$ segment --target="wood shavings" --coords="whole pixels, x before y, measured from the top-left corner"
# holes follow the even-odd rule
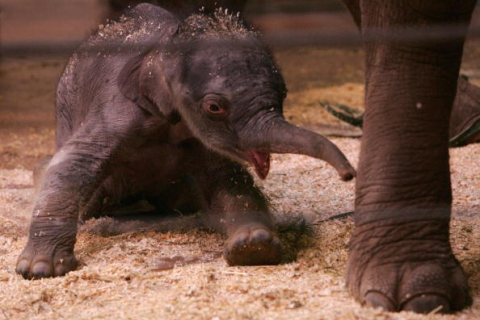
[[[81,265],[79,269],[60,278],[26,282],[14,273],[15,259],[25,243],[25,238],[8,234],[0,235],[0,265],[7,267],[0,270],[0,307],[4,318],[54,319],[62,317],[70,319],[90,319],[94,318],[115,319],[132,317],[146,319],[183,319],[188,318],[217,319],[310,319],[314,315],[321,319],[421,319],[421,316],[410,313],[389,314],[375,309],[362,308],[353,300],[345,288],[344,276],[349,237],[353,229],[353,217],[312,225],[312,235],[308,237],[296,260],[279,266],[257,267],[228,267],[220,255],[224,239],[221,235],[190,228],[179,232],[157,231],[136,232],[132,230],[120,234],[105,236],[88,232],[88,227],[79,235],[76,253]],[[327,216],[353,210],[353,183],[344,183],[337,178],[334,170],[314,159],[298,156],[286,155],[276,157],[272,166],[272,179],[258,183],[271,198],[274,208],[283,207],[285,211],[275,213],[277,219],[308,209],[312,213],[304,215],[313,223]],[[452,222],[452,246],[461,264],[471,276],[469,281],[475,299],[473,307],[456,315],[430,315],[428,319],[475,319],[480,307],[477,298],[480,294],[480,216],[474,214],[478,208],[466,201],[476,201],[477,193],[472,193],[466,184],[460,183],[468,178],[475,184],[476,166],[468,165],[467,161],[479,161],[475,156],[480,154],[480,144],[452,150],[453,181],[456,203],[454,207],[455,218]],[[19,227],[27,221],[15,218],[19,212],[26,212],[26,204],[20,198],[4,196],[11,193],[33,192],[31,189],[0,190],[0,201],[12,209],[9,216],[1,215],[2,222]],[[0,177],[12,184],[28,183],[28,170],[5,170],[0,172]],[[351,139],[333,139],[355,164],[360,141]],[[160,272],[154,271],[162,261],[174,261],[173,268],[166,268]],[[290,203],[295,198],[301,209]],[[274,196],[275,192],[282,192],[283,196]]]

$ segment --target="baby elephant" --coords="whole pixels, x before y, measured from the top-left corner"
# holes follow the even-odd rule
[[[164,9],[148,4],[141,4],[132,9],[118,22],[106,26],[84,43],[70,59],[57,87],[56,116],[56,153],[46,165],[31,223],[28,243],[18,259],[16,271],[27,279],[61,276],[76,268],[77,262],[73,254],[79,216],[84,219],[107,212],[113,208],[142,199],[147,200],[161,212],[172,210],[202,210],[229,235],[223,254],[229,265],[278,264],[281,259],[281,245],[274,231],[266,200],[255,186],[251,176],[242,164],[249,163],[261,179],[267,178],[271,153],[299,153],[322,159],[334,166],[343,180],[351,180],[356,173],[339,149],[322,136],[290,124],[282,117],[282,104],[286,94],[284,82],[271,55],[259,38],[236,17],[217,11],[212,17],[196,13],[182,21]]]

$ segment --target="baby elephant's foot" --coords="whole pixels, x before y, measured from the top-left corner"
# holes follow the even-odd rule
[[[281,244],[279,238],[268,228],[259,224],[250,224],[241,226],[228,238],[224,251],[224,257],[229,265],[272,265],[280,263],[282,254],[281,253]]]
[[[428,313],[434,311],[441,313],[447,313],[462,309],[470,303],[466,275],[453,255],[449,242],[448,221],[415,221],[411,222],[385,221],[363,225],[356,228],[351,240],[347,276],[347,284],[353,294],[362,304],[372,307],[380,307],[389,311],[400,311],[405,310],[420,313]]]
[[[52,277],[62,276],[71,271],[76,269],[77,265],[77,261],[73,254],[73,246],[63,246],[57,245],[53,246],[46,244],[39,246],[36,242],[34,245],[30,239],[26,247],[20,255],[17,261],[16,270],[17,273],[22,275],[26,279],[36,279]]]

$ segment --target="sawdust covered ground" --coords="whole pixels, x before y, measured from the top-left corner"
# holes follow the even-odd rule
[[[44,155],[52,153],[54,146],[53,95],[56,82],[65,62],[64,58],[43,57],[28,59],[18,58],[5,58],[1,64],[0,127],[0,319],[330,319],[477,319],[480,313],[480,169],[480,144],[451,150],[452,175],[454,198],[454,219],[451,225],[453,250],[470,277],[469,281],[474,301],[473,306],[458,314],[422,316],[404,312],[396,314],[361,307],[351,297],[345,288],[344,277],[349,235],[353,227],[352,217],[323,222],[328,217],[353,210],[354,182],[342,183],[331,168],[321,161],[294,155],[275,156],[269,179],[257,182],[270,199],[286,252],[286,261],[279,266],[257,267],[228,267],[221,257],[224,236],[205,230],[200,216],[121,222],[106,218],[90,221],[81,227],[75,252],[80,262],[79,269],[62,278],[26,281],[14,273],[15,259],[25,244],[30,211],[34,198],[31,175],[35,162]],[[286,117],[298,124],[323,132],[338,132],[349,128],[324,113],[318,105],[319,100],[350,105],[359,109],[363,108],[362,53],[359,49],[340,50],[336,49],[298,48],[275,51],[290,90],[285,109]],[[472,43],[466,50],[467,57],[462,70],[478,82],[478,44]],[[332,138],[356,166],[361,141],[348,138]]]

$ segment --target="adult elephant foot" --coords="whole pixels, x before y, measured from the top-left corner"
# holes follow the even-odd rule
[[[440,313],[445,313],[460,310],[471,303],[466,275],[453,254],[450,245],[448,236],[449,226],[447,220],[403,221],[396,219],[364,224],[356,228],[350,242],[350,250],[347,274],[347,284],[356,299],[363,305],[374,307],[380,307],[388,311],[413,311],[419,313],[428,313],[434,310]]]

